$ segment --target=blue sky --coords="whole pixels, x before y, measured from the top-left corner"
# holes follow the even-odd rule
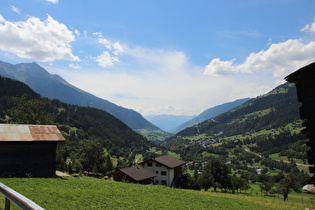
[[[72,84],[86,91],[124,107],[133,109],[144,115],[159,114],[190,115],[198,114],[210,107],[245,97],[255,97],[265,93],[284,82],[283,78],[290,73],[306,65],[315,61],[315,0],[243,1],[226,0],[216,1],[137,1],[114,1],[30,0],[24,1],[10,0],[0,0],[0,60],[14,64],[24,62],[36,62],[51,73],[58,74]]]

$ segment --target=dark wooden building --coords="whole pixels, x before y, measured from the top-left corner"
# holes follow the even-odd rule
[[[314,165],[315,163],[315,62],[304,67],[289,75],[285,78],[288,82],[295,83],[297,91],[298,102],[302,102],[302,106],[300,108],[300,117],[303,121],[302,126],[305,126],[305,129],[301,131],[306,135],[308,139],[305,145],[309,146],[309,150],[307,151],[308,157],[308,163]],[[309,167],[310,172],[314,174],[315,170],[315,167]],[[312,180],[313,184],[315,184],[315,178],[313,175]]]
[[[5,124],[0,124],[0,176],[5,177],[22,177],[26,176],[39,177],[50,177],[55,176],[56,164],[56,148],[58,143],[66,141],[56,126],[48,125],[27,125]]]
[[[114,180],[117,181],[122,181],[124,180],[133,183],[147,184],[151,184],[153,183],[153,179],[156,175],[143,168],[140,166],[134,166],[132,167],[120,169],[114,172]]]

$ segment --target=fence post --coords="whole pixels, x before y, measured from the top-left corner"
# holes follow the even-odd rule
[[[6,196],[5,199],[5,210],[10,210],[10,201]]]

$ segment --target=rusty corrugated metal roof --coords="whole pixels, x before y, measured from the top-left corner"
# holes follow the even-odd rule
[[[65,141],[64,137],[62,135],[56,126],[52,125],[31,125],[11,124],[0,124],[0,141]]]

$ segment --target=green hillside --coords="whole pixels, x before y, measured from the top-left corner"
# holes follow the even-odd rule
[[[58,75],[53,75],[48,72],[43,68],[36,63],[24,63],[13,65],[12,64],[0,61],[0,75],[23,82],[26,84],[42,96],[51,99],[57,99],[63,102],[75,105],[87,107],[92,107],[100,109],[110,113],[133,129],[147,129],[151,130],[158,129],[157,127],[149,122],[138,113],[136,111],[122,107],[103,99],[99,98],[76,87],[70,84]]]
[[[277,128],[299,120],[299,104],[297,100],[295,85],[287,83],[278,87],[269,93],[248,101],[240,106],[211,119],[198,124],[198,125],[187,128],[175,135],[180,136],[190,136],[202,134],[206,134],[208,136],[212,136],[221,132],[223,136],[230,136],[242,134],[249,132],[257,132],[261,130],[277,129]]]
[[[257,172],[252,168],[260,168],[271,175],[275,175],[280,172],[287,173],[291,173],[301,177],[309,173],[307,162],[306,145],[306,137],[301,133],[302,127],[299,118],[299,104],[297,100],[295,85],[286,83],[266,94],[248,101],[242,105],[195,126],[189,127],[178,133],[173,137],[168,139],[164,145],[167,149],[180,155],[182,159],[189,163],[188,170],[202,170],[206,163],[213,159],[218,159],[225,163],[233,171],[243,175],[247,174],[247,180],[257,181]],[[304,184],[308,180],[307,175]]]
[[[143,209],[238,209],[302,209],[314,207],[312,199],[310,195],[304,193],[300,195],[290,195],[289,201],[283,202],[282,198],[274,197],[261,197],[259,191],[254,190],[245,194],[240,194],[220,193],[177,189],[153,185],[141,185],[117,182],[101,179],[82,177],[76,178],[70,177],[68,178],[45,179],[37,178],[10,178],[6,179],[0,178],[0,182],[19,192],[39,205],[46,209]],[[4,206],[4,198],[0,193],[0,208]]]
[[[26,85],[20,82],[6,78],[0,76],[0,123],[39,124],[56,124],[66,140],[65,144],[60,146],[57,151],[57,160],[58,168],[62,170],[67,170],[66,162],[70,159],[73,164],[73,170],[78,172],[85,170],[102,172],[104,171],[102,164],[105,160],[105,155],[104,150],[108,152],[111,156],[127,160],[130,154],[136,155],[145,153],[154,144],[135,132],[125,124],[109,113],[95,108],[87,107],[82,107],[63,103],[58,100],[50,100],[46,98],[42,98]],[[99,152],[99,154],[96,159],[91,157]]]

